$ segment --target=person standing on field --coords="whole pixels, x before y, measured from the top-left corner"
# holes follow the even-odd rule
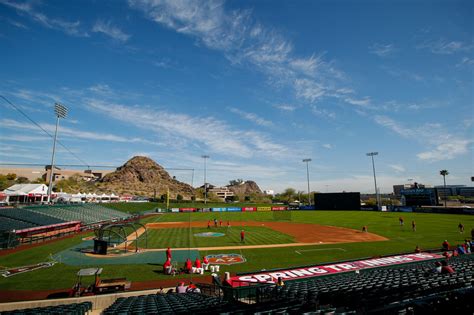
[[[241,243],[244,243],[245,241],[245,234],[244,230],[241,230],[240,236],[241,240]]]
[[[416,230],[416,223],[413,219],[412,224],[412,231],[415,232]]]

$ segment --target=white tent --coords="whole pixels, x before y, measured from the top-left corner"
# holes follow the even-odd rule
[[[6,201],[7,202],[25,203],[46,202],[48,197],[48,186],[44,184],[16,184],[4,190],[3,193],[7,196]]]

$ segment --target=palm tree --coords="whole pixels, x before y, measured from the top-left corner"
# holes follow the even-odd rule
[[[447,205],[447,196],[446,185],[446,181],[445,177],[450,174],[449,173],[447,170],[441,170],[439,174],[443,176],[444,184],[444,205],[446,209]]]

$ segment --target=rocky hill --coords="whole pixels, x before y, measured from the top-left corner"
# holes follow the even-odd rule
[[[194,193],[193,187],[185,183],[173,179],[164,168],[148,157],[135,156],[114,172],[107,174],[98,185],[103,189],[113,191],[120,194],[127,193],[135,195],[147,196],[152,197],[156,190],[156,196],[158,197],[166,193],[167,189],[169,188],[171,198],[175,198],[178,194],[182,195],[185,199],[189,199]]]
[[[228,185],[229,190],[233,191],[235,195],[242,196],[248,196],[256,194],[262,194],[262,192],[256,182],[252,181],[242,181],[242,182],[234,184],[235,185]]]

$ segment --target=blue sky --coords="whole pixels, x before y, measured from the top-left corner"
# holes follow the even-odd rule
[[[470,176],[474,175],[473,148],[474,131],[473,76],[474,64],[473,1],[170,1],[148,0],[111,1],[28,1],[0,0],[0,92],[20,107],[47,130],[54,131],[53,102],[61,102],[70,108],[68,118],[61,121],[59,138],[77,157],[91,165],[120,165],[133,155],[147,155],[166,168],[195,169],[194,179],[191,171],[170,171],[180,180],[197,185],[203,181],[203,154],[209,155],[207,181],[221,186],[236,178],[254,180],[264,189],[283,190],[287,186],[306,191],[306,168],[302,158],[311,158],[310,169],[311,190],[373,192],[372,166],[366,152],[379,151],[376,158],[377,178],[382,192],[390,192],[394,184],[407,183],[408,179],[432,185],[442,184],[441,169],[449,169],[448,183],[470,185]],[[0,162],[5,163],[49,163],[53,141],[3,101],[0,107]],[[75,157],[60,147],[57,156],[58,164],[81,164]]]

